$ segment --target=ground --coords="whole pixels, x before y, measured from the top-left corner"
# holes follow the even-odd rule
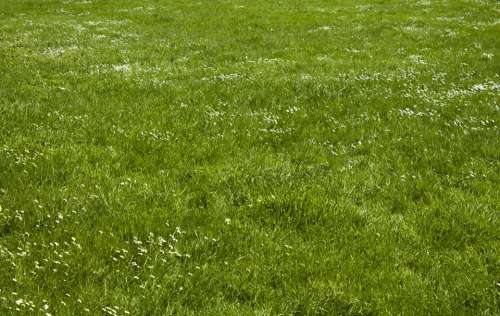
[[[498,315],[500,311],[500,78],[500,4],[496,1],[448,1],[248,0],[122,1],[0,0],[0,314],[97,315]]]

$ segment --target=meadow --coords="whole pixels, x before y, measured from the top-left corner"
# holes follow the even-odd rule
[[[500,1],[307,0],[107,0],[0,0],[0,315],[500,315]]]

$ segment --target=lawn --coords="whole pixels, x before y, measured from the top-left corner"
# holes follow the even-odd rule
[[[481,0],[426,1],[282,0],[91,0],[0,0],[0,315],[499,315],[500,303],[500,2]]]

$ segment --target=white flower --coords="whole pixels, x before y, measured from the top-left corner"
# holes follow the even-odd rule
[[[130,72],[131,70],[131,66],[128,64],[124,64],[122,65],[114,65],[112,66],[114,71],[119,72]]]
[[[485,59],[491,60],[492,58],[493,60],[494,54],[492,53],[482,53],[481,57]]]

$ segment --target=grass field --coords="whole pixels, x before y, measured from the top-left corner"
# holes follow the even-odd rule
[[[0,314],[79,315],[498,315],[500,311],[500,2],[492,1],[216,0],[94,0],[90,1],[30,0],[0,0]]]

